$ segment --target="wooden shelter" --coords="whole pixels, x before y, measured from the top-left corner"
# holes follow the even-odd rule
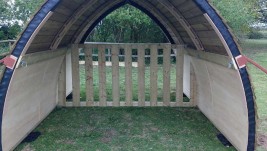
[[[66,106],[197,106],[207,117],[226,137],[238,150],[254,150],[256,131],[256,112],[253,91],[246,67],[242,61],[242,53],[234,37],[226,24],[207,0],[47,0],[39,9],[15,43],[0,85],[1,149],[5,151],[14,149],[57,105]],[[161,28],[169,40],[170,44],[83,44],[87,36],[102,19],[111,12],[125,4],[129,4],[141,10],[153,19]],[[143,65],[144,51],[147,47],[151,50],[151,73],[155,73],[157,68],[155,62],[157,49],[164,49],[164,87],[163,102],[157,102],[155,94],[151,93],[151,100],[145,100],[142,91],[144,82],[143,75]],[[78,57],[80,48],[85,49],[87,76],[90,78],[92,62],[92,48],[98,48],[100,80],[100,101],[95,103],[92,99],[92,82],[88,77],[87,84],[87,102],[80,102],[79,90]],[[118,49],[125,49],[126,84],[131,86],[131,49],[138,49],[138,77],[140,93],[137,102],[132,101],[130,86],[126,89],[126,102],[118,102],[118,75]],[[113,101],[107,101],[105,95],[105,51],[106,47],[112,50],[113,81]],[[176,102],[169,102],[169,62],[171,49],[176,51],[177,67],[176,86]],[[193,100],[187,104],[182,101],[183,92]],[[66,95],[73,90],[73,102],[66,102]],[[151,74],[151,81],[158,77],[154,74]],[[151,88],[152,92],[157,85],[155,83]]]

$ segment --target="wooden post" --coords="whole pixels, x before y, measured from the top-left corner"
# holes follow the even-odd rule
[[[141,106],[145,106],[145,50],[143,45],[139,45],[138,48],[138,105]]]
[[[119,86],[119,55],[118,57],[119,53],[118,45],[112,45],[112,51],[111,49],[112,55],[112,90],[113,102],[113,106],[120,106],[120,98],[119,91],[120,93]]]
[[[86,105],[89,106],[93,106],[94,104],[94,96],[93,79],[93,62],[92,53],[92,49],[91,45],[85,45],[85,51],[84,49],[85,57],[85,69],[86,85]]]
[[[158,79],[157,75],[158,69],[158,50],[156,45],[152,45],[150,49],[150,96],[151,106],[157,106],[157,95],[158,95],[157,91],[158,87],[157,83]]]
[[[107,100],[106,89],[106,67],[105,62],[106,64],[105,53],[105,46],[101,45],[99,45],[98,48],[98,59],[99,75],[99,102],[100,106],[105,106],[107,105],[106,98]]]
[[[58,106],[66,106],[66,57],[65,55],[62,63],[61,68],[59,75],[58,86]]]
[[[176,105],[178,106],[182,106],[183,104],[183,80],[184,64],[184,48],[180,47],[179,46],[176,50]]]
[[[130,106],[134,105],[132,103],[132,50],[130,46],[131,45],[125,45],[125,73],[126,71],[125,76],[125,83],[126,99],[126,106]]]
[[[71,47],[71,53],[72,69],[72,77],[73,93],[73,106],[77,107],[80,106],[80,85],[79,68],[79,50],[78,45],[74,44]]]
[[[163,75],[163,102],[164,106],[169,106],[170,104],[170,59],[171,51],[171,47],[170,45],[166,45],[165,47],[164,45],[163,56],[163,72],[164,70]]]
[[[12,47],[12,43],[13,42],[9,41],[9,51],[11,51]]]

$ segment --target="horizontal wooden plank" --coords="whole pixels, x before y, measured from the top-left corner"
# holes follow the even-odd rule
[[[213,30],[212,26],[208,23],[204,23],[200,24],[195,24],[190,26],[196,31],[202,31]]]
[[[188,11],[189,11],[197,7],[195,2],[194,2],[191,0],[187,0],[185,1],[179,5],[176,5],[176,9],[177,7],[181,13],[182,11],[182,13]]]
[[[32,43],[33,44],[44,43],[48,43],[52,42],[52,41],[54,37],[53,35],[51,36],[52,35],[45,36],[37,35],[34,39]]]
[[[192,49],[186,48],[184,53],[190,56],[200,59],[208,61],[225,67],[228,67],[230,62],[233,61],[228,56],[216,54],[215,53],[211,53],[207,52],[194,50]]]
[[[66,34],[65,36],[73,36],[76,32],[78,30],[74,30],[70,29]]]
[[[92,108],[93,107],[99,107],[101,106],[100,103],[101,102],[93,102]],[[154,106],[153,107],[159,107],[163,107],[164,106],[163,102],[156,102],[158,103]],[[119,102],[120,103],[120,107],[128,107],[129,105],[128,106],[126,102],[121,102],[123,101]],[[170,102],[169,108],[170,107],[178,107],[176,102]],[[181,107],[193,107],[188,103],[186,102],[185,101]],[[115,106],[113,104],[113,102],[108,101],[106,107],[111,107]],[[132,105],[129,106],[131,106],[138,107],[139,105],[138,106],[138,101],[132,101]],[[151,107],[153,106],[151,106],[151,102],[146,101],[144,106],[147,107]],[[73,103],[71,102],[66,102],[66,107],[73,107]],[[80,106],[83,107],[87,106],[86,103],[87,102],[80,102]]]
[[[200,38],[218,38],[218,36],[215,31],[198,31],[197,34]]]
[[[26,65],[28,66],[34,64],[45,61],[64,55],[67,53],[68,48],[60,48],[62,49],[57,49],[52,51],[50,50],[42,52],[38,52],[29,54],[27,54],[20,59],[22,61],[25,63],[27,63],[22,66],[20,65],[20,61],[19,63],[18,61],[17,68],[24,67]]]
[[[181,0],[173,2],[172,3],[175,8],[179,8],[177,7],[184,5],[184,3],[185,3],[189,0]]]
[[[38,33],[37,35],[44,36],[55,36],[59,29],[57,28],[50,28],[52,29],[48,28],[42,28]]]
[[[31,44],[27,52],[26,51],[27,54],[37,52],[46,51],[44,50],[49,50],[50,48],[50,43],[39,43],[37,44]]]
[[[206,23],[207,25],[208,22],[203,15],[204,14],[199,14],[199,15],[189,18],[187,18],[187,22],[191,25],[200,24],[205,24]]]
[[[200,39],[203,44],[204,45],[219,46],[223,46],[223,45],[221,41],[218,37],[213,37],[215,38],[200,38]]]
[[[197,7],[193,7],[195,8],[189,10],[185,12],[182,12],[182,15],[186,18],[190,18],[201,15],[204,13]]]
[[[71,16],[66,16],[66,15],[55,12],[54,12],[50,18],[49,20],[54,21],[60,22],[63,23]]]
[[[68,16],[71,14],[72,14],[73,11],[69,8],[67,7],[69,6],[62,5],[58,5],[58,6],[55,10],[55,12],[57,12],[65,15]]]
[[[228,55],[224,47],[225,46],[216,46],[204,45],[205,51],[213,53],[222,55],[227,56],[228,56]]]
[[[71,0],[73,1],[67,0],[62,0],[61,3],[61,5],[63,5],[69,9],[73,11],[77,9],[78,9],[78,8],[82,3],[84,0]]]
[[[59,45],[61,47],[67,46],[71,41],[72,37],[72,35],[65,35],[63,39],[61,41]]]
[[[44,24],[43,28],[47,28],[51,29],[56,28],[57,29],[61,27],[61,25],[62,27],[64,23],[52,20],[48,19],[48,21]]]

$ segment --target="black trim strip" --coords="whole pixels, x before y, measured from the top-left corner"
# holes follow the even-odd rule
[[[249,151],[253,151],[255,150],[255,146],[256,136],[255,138],[256,132],[256,115],[254,99],[254,95],[251,86],[251,84],[248,73],[246,68],[241,68],[243,69],[239,69],[240,77],[241,75],[244,90],[246,97],[248,113],[249,130],[248,131],[248,141],[247,150]],[[224,38],[234,58],[240,55],[241,53],[236,44],[232,35],[225,24],[222,20],[222,19],[216,12],[213,7],[209,4],[207,0],[194,0],[195,2],[203,12],[203,13],[207,13],[216,26],[217,27]]]
[[[32,20],[31,20],[26,29],[22,34],[16,45],[16,46],[11,54],[17,57],[19,57],[21,54],[25,46],[29,40],[32,35],[39,25],[50,11],[58,4],[60,0],[48,0],[41,8],[36,14]],[[2,127],[3,113],[5,101],[8,89],[14,70],[8,69],[6,68],[4,72],[4,74],[0,84],[0,123],[1,127]],[[3,150],[2,145],[2,128],[0,130],[0,150]]]

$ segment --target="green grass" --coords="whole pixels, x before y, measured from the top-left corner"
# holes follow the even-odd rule
[[[37,140],[29,144],[25,143],[21,144],[16,150],[17,151],[24,149],[40,151],[45,151],[60,150],[64,151],[83,150],[101,151],[118,150],[126,151],[129,150],[137,150],[144,151],[151,150],[164,151],[168,150],[203,151],[220,151],[235,150],[233,147],[227,148],[222,145],[216,137],[218,131],[197,108],[192,108],[67,108],[60,109],[57,109],[35,129],[43,134]]]
[[[249,64],[248,69],[249,67],[249,71],[252,81],[256,98],[257,108],[259,119],[258,132],[260,135],[264,135],[267,136],[267,75],[252,65]],[[267,39],[262,39],[260,40],[246,40],[242,45],[244,49],[244,54],[254,60],[262,66],[267,69]],[[258,147],[258,150],[267,150],[262,147]]]
[[[107,100],[110,101],[112,100],[112,68],[110,67],[106,67],[106,84]],[[138,101],[138,68],[134,67],[132,69],[132,79],[133,99],[134,101]],[[125,67],[120,67],[119,70],[120,93],[120,101],[125,101]],[[93,77],[94,97],[94,101],[99,101],[99,97],[98,93],[99,89],[99,81],[98,66],[94,66],[93,71]],[[85,82],[85,70],[84,65],[80,65],[80,87],[81,93],[80,91],[81,100],[84,101],[86,100],[86,92],[85,94],[86,89]],[[163,100],[162,95],[163,97],[163,70],[162,66],[159,66],[158,71],[158,82],[157,80],[158,86],[158,101],[162,101]],[[150,70],[149,66],[146,66],[145,75],[145,100],[149,101],[150,99]],[[172,63],[171,70],[170,78],[171,80],[171,91],[174,92],[176,87],[175,83],[176,75],[175,65],[173,64]],[[175,101],[175,93],[170,93],[171,101]]]
[[[267,43],[267,39],[247,39],[243,41],[242,40],[241,44],[244,50],[244,53],[248,55],[252,55],[256,54],[260,52],[266,52]]]

